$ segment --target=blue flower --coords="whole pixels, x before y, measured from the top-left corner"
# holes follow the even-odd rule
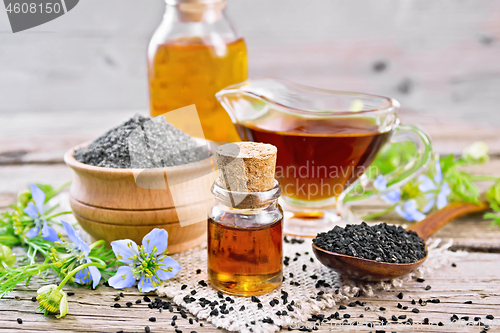
[[[46,220],[42,218],[44,212],[43,208],[45,201],[45,193],[38,187],[30,183],[32,197],[35,204],[31,201],[27,204],[29,205],[23,210],[27,215],[34,219],[34,227],[27,231],[26,236],[28,238],[32,238],[38,236],[41,232],[43,239],[54,242],[59,240],[57,233],[53,228],[49,227]]]
[[[84,242],[77,232],[73,228],[70,224],[66,222],[61,220],[63,226],[68,237],[72,243],[69,243],[64,240],[62,242],[66,248],[66,250],[76,258],[77,258],[77,263],[80,265],[87,263],[92,262],[92,261],[88,256],[91,250],[88,244]],[[88,284],[92,281],[92,287],[95,288],[99,283],[101,279],[101,274],[98,268],[94,266],[90,266],[83,269],[79,271],[75,274],[75,282],[79,284]]]
[[[133,241],[129,239],[120,240],[111,242],[112,248],[118,260],[129,265],[119,267],[117,273],[108,280],[109,285],[116,289],[120,289],[133,286],[136,280],[139,280],[138,289],[142,292],[148,292],[157,289],[162,281],[169,279],[175,276],[181,268],[176,261],[164,254],[167,248],[168,234],[164,229],[155,228],[143,238],[141,247]]]
[[[415,201],[416,200],[409,200],[404,203],[403,207],[400,206],[402,205],[395,206],[395,210],[398,214],[404,218],[409,221],[420,221],[424,219],[425,218],[425,214],[424,214],[417,209],[417,205]]]
[[[394,190],[386,193],[381,196],[384,201],[390,204],[393,204],[398,203],[401,197],[401,194],[399,190]],[[382,192],[387,189],[387,181],[382,175],[378,175],[378,177],[374,180],[373,185],[378,192]]]
[[[443,177],[439,159],[435,162],[435,169],[436,173],[432,180],[427,176],[423,175],[419,176],[418,180],[420,181],[419,190],[425,193],[426,198],[429,200],[423,210],[426,213],[431,210],[436,203],[437,208],[440,209],[446,206],[448,202],[447,198],[451,191],[447,182],[443,182]]]

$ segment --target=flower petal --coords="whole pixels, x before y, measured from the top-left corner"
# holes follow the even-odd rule
[[[382,196],[383,200],[385,200],[387,203],[394,204],[398,202],[400,200],[401,194],[399,190],[393,190],[395,191],[391,191]]]
[[[78,249],[86,255],[90,254],[90,249],[89,245],[84,242],[79,235],[73,228],[70,224],[66,222],[61,219],[61,222],[69,239],[75,244]]]
[[[418,180],[421,182],[419,186],[419,190],[423,192],[427,192],[432,191],[437,189],[437,188],[433,181],[428,177],[424,175],[422,175],[418,177]]]
[[[136,280],[133,275],[131,266],[122,266],[120,267],[119,267],[116,274],[108,280],[109,285],[116,289],[121,289],[133,286]]]
[[[45,201],[45,194],[40,188],[33,184],[30,184],[32,197],[35,202],[37,208],[39,213],[43,215],[43,208]]]
[[[124,263],[132,263],[135,261],[134,257],[139,255],[137,244],[133,241],[129,239],[124,239],[122,240],[114,241],[110,244],[118,260]]]
[[[38,211],[34,204],[30,201],[28,204],[28,205],[24,210],[25,213],[32,218],[34,218],[34,219],[39,217]]]
[[[146,253],[151,253],[154,247],[158,248],[154,255],[159,255],[166,251],[168,240],[168,235],[167,231],[163,229],[155,228],[142,239],[142,244]]]
[[[407,220],[409,220],[410,217],[406,213],[399,205],[395,207],[395,209],[396,213]]]
[[[60,241],[60,239],[56,230],[48,226],[47,222],[45,221],[44,221],[42,229],[42,233],[43,239],[53,242]]]
[[[441,183],[443,180],[442,170],[440,164],[440,159],[439,159],[435,162],[435,166],[436,174],[434,177],[434,181],[437,183]]]
[[[63,294],[64,294],[60,301],[59,310],[59,315],[56,315],[57,318],[61,318],[65,316],[68,312],[68,306],[67,295],[64,291]]]
[[[405,203],[405,208],[406,212],[410,218],[409,221],[420,221],[425,218],[425,215],[419,211],[418,212],[416,201],[414,200],[410,200]]]
[[[387,181],[382,175],[378,175],[376,179],[373,181],[373,185],[377,191],[381,191],[386,189],[387,187]]]
[[[173,277],[180,271],[181,267],[175,260],[170,257],[166,256],[157,262],[159,263],[157,264],[163,265],[156,272],[161,281],[164,281]],[[169,271],[169,268],[171,268],[171,271]]]
[[[138,287],[139,291],[144,293],[152,291],[157,289],[160,285],[160,281],[155,277],[147,278],[143,275],[140,280],[138,284]]]
[[[75,282],[79,284],[84,285],[91,281],[91,277],[88,268],[85,268],[80,270],[75,274],[74,279],[75,277]]]
[[[27,239],[28,238],[32,238],[38,236],[40,231],[40,228],[36,226],[35,226],[29,230],[26,234]]]
[[[95,289],[99,283],[101,279],[101,274],[98,268],[94,266],[89,266],[88,268],[90,273],[90,277],[92,281],[92,285],[93,289]],[[87,263],[89,263],[93,261],[89,258],[87,258]]]
[[[423,212],[426,213],[430,211],[431,210],[435,203],[435,199],[431,198],[430,199],[429,201],[423,209]]]

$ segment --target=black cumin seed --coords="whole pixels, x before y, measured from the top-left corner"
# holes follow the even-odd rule
[[[224,296],[222,292],[221,291],[217,291],[217,294],[219,298],[224,298]]]
[[[189,318],[189,324],[193,324],[193,319],[191,318]]]
[[[292,306],[290,305],[287,306],[288,311],[293,312],[294,310]]]
[[[344,313],[343,318],[350,318],[350,315],[349,314],[345,314]]]
[[[239,310],[240,311],[244,311],[245,310],[245,306],[243,305],[242,305]]]
[[[67,296],[72,296],[76,294],[73,292],[67,292]]]
[[[178,333],[182,333],[182,330],[178,329],[175,329],[175,332]]]
[[[197,293],[196,290],[192,290],[190,293],[192,294],[190,295],[195,295]]]
[[[119,295],[118,297],[117,295],[114,299],[114,301],[119,301],[120,299]]]
[[[456,267],[458,266],[454,263],[452,263],[451,265],[452,267]]]
[[[120,292],[119,296],[122,297],[124,297],[124,293],[122,292]]]
[[[343,305],[340,305],[339,308],[340,310],[344,310],[348,308],[347,307]]]
[[[416,281],[422,283],[426,280],[422,278],[417,278]]]
[[[198,333],[196,331],[192,331],[189,333]]]
[[[491,315],[487,315],[486,318],[490,320],[493,320],[494,318],[494,316],[490,314]]]
[[[252,302],[256,302],[260,303],[261,302],[260,299],[255,296],[252,296],[251,299]]]
[[[197,269],[196,272],[196,274],[200,274],[202,270],[201,269]]]
[[[474,317],[474,321],[480,321],[481,319],[481,317]]]
[[[380,311],[384,311],[387,309],[384,307],[380,307],[380,309],[379,307]]]
[[[136,304],[140,304],[142,301],[143,300],[139,299],[135,301]]]
[[[408,308],[408,306],[403,306],[402,308],[403,310],[407,310]]]
[[[414,305],[416,304],[416,301],[413,299],[412,298],[411,304]]]
[[[401,315],[397,317],[400,319],[406,319],[407,316],[405,315]]]
[[[121,308],[121,305],[117,303],[116,303],[112,306],[115,308]]]
[[[151,302],[150,298],[148,296],[144,296],[143,299],[145,302]]]
[[[440,323],[439,321],[438,326],[444,326],[444,325],[441,321]]]
[[[319,296],[320,296],[324,294],[324,291],[321,291],[316,294]]]
[[[371,309],[369,307],[365,307],[365,311],[369,311]]]
[[[203,280],[201,280],[197,283],[200,285],[204,287],[207,287],[208,286],[206,282]]]
[[[127,302],[126,305],[128,307],[130,307],[134,304],[131,302]]]
[[[181,290],[183,290],[187,288],[187,284],[186,286],[185,284],[181,286]]]
[[[36,302],[37,300],[35,296],[34,296],[31,298],[32,302]]]
[[[177,318],[177,315],[174,315],[172,318],[173,321],[177,320],[178,316]]]
[[[259,309],[263,307],[263,304],[262,303],[258,303],[257,305]]]
[[[392,315],[391,320],[394,321],[398,321],[398,318],[394,315]]]
[[[176,322],[174,321],[172,321],[171,324],[171,326],[176,326]]]
[[[400,292],[397,296],[397,298],[402,299],[403,299],[404,296],[402,292]]]
[[[20,318],[17,318],[17,322],[18,324],[22,324],[23,322],[24,321]]]
[[[465,301],[464,304],[472,304],[472,301]]]
[[[149,326],[147,326],[144,328],[146,333],[149,333],[151,331]]]
[[[431,288],[430,284],[429,286],[428,284],[425,288],[425,290],[430,290]]]
[[[156,318],[154,317],[150,317],[149,320],[151,322],[156,322]]]
[[[398,303],[397,306],[397,308],[401,309],[402,307],[401,303]]]
[[[302,270],[305,271],[307,270],[307,265],[303,264],[302,266]]]
[[[354,302],[352,302],[347,305],[350,307],[355,307],[356,305],[356,303]]]
[[[314,259],[312,258],[310,258],[310,262],[313,263],[314,263]]]
[[[415,313],[419,313],[420,312],[419,309],[415,308],[411,310],[413,311],[411,312]]]
[[[380,321],[384,322],[387,321],[385,317],[381,316],[378,317]]]
[[[428,318],[424,318],[423,322],[424,324],[428,324],[429,323],[429,319]]]

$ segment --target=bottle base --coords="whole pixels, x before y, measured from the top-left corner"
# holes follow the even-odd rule
[[[209,269],[208,271],[209,281],[214,288],[228,294],[238,296],[253,296],[265,294],[272,291],[280,286],[283,279],[283,275],[281,271],[279,273],[271,274],[246,275],[231,274],[216,272]]]

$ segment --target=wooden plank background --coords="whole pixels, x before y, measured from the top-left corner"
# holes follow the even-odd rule
[[[331,89],[354,90],[387,95],[398,99],[409,109],[485,124],[500,124],[498,108],[500,97],[500,0],[434,0],[365,0],[353,1],[331,0],[229,0],[228,12],[239,32],[246,38],[249,49],[250,75],[281,77],[305,84]],[[0,9],[0,114],[24,115],[28,112],[58,112],[64,114],[78,111],[127,110],[148,108],[145,51],[149,38],[161,20],[165,5],[163,0],[84,0],[64,16],[46,24],[12,35],[5,10]],[[1,131],[8,129],[8,122],[0,121]]]

